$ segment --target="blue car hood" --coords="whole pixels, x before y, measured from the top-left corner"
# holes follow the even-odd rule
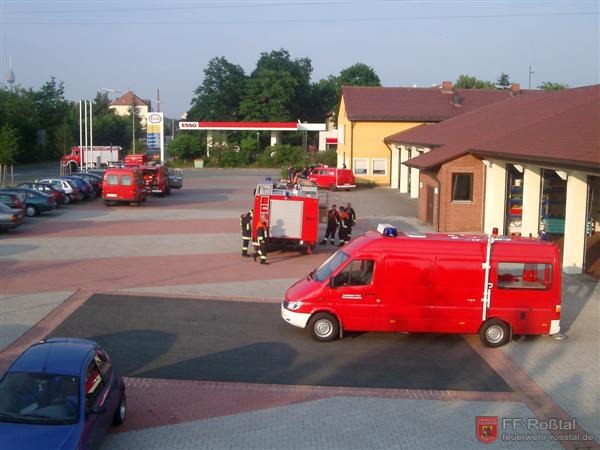
[[[71,450],[77,448],[81,426],[80,424],[58,425],[45,425],[29,424],[6,422],[0,422],[0,449],[5,450],[39,450],[41,445],[45,448],[57,450]]]

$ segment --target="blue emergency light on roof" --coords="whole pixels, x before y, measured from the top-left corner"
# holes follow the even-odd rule
[[[376,231],[384,236],[391,237],[395,237],[399,234],[398,233],[397,229],[392,225],[388,224],[379,224]]]

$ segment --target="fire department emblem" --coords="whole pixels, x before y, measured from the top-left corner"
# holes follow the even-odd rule
[[[498,416],[477,416],[476,421],[476,434],[479,441],[483,443],[488,444],[493,442],[497,439],[498,435]]]

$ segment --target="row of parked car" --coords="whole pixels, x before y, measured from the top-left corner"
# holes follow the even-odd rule
[[[87,171],[79,172],[56,178],[47,178],[20,184],[15,187],[0,189],[0,230],[5,231],[20,225],[23,221],[25,216],[30,217],[36,216],[62,206],[88,199],[101,196],[102,190],[103,170],[92,169]]]

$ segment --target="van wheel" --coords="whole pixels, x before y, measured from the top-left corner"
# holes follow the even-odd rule
[[[335,192],[336,191],[336,187],[335,184],[331,183],[329,186],[329,190],[332,192]]]
[[[508,325],[503,321],[496,319],[490,319],[484,323],[479,332],[479,336],[481,340],[486,346],[493,347],[499,347],[507,343],[510,338],[510,330]]]
[[[338,320],[332,315],[328,313],[316,313],[310,320],[309,324],[311,335],[317,341],[324,342],[336,340],[339,335],[339,329],[340,329]]]

